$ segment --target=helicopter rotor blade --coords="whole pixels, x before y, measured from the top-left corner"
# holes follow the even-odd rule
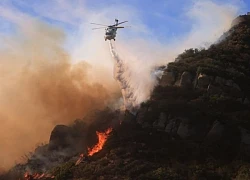
[[[99,24],[95,23],[90,23],[90,24],[102,26],[108,27],[108,25]]]
[[[99,28],[92,28],[92,30],[101,29],[107,28],[105,27],[101,27]]]
[[[118,29],[119,28],[123,28],[132,27],[130,26],[116,26],[118,27],[114,27]]]
[[[117,25],[128,22],[129,21],[124,21],[117,24]]]

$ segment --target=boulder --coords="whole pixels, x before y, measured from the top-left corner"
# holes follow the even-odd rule
[[[247,105],[250,104],[250,102],[248,98],[245,98],[243,103]]]
[[[52,151],[63,152],[68,155],[72,155],[76,153],[82,152],[83,150],[87,148],[88,142],[87,144],[86,139],[91,139],[88,137],[86,137],[86,132],[87,132],[85,128],[81,127],[82,125],[78,123],[74,125],[73,125],[70,127],[63,125],[58,125],[53,129],[51,133],[49,142],[48,146],[48,150]],[[93,131],[93,133],[96,137],[95,132],[95,131]]]
[[[180,119],[176,118],[172,118],[174,119],[170,119],[167,123],[165,128],[165,132],[169,133],[171,135],[176,135],[177,133],[178,127],[179,129]]]
[[[197,87],[200,88],[207,88],[211,81],[211,77],[205,74],[199,74],[198,78],[197,79]]]
[[[221,77],[217,76],[216,75],[214,82],[214,84],[221,86],[225,85],[226,81],[227,80]]]
[[[228,80],[224,78],[217,76],[216,75],[214,82],[214,84],[222,86],[225,85],[226,86],[233,87],[240,90],[240,88],[236,83],[235,84],[233,80]]]
[[[158,129],[163,130],[164,130],[167,119],[167,115],[163,112],[161,112],[158,120],[153,123],[153,126]]]
[[[166,86],[170,86],[173,85],[176,80],[176,77],[174,72],[170,72],[164,71],[164,72],[161,79],[159,84],[164,87]]]
[[[221,138],[225,130],[225,126],[221,123],[219,121],[215,121],[212,127],[206,137],[206,141],[209,143]]]
[[[179,127],[177,131],[177,135],[178,134],[180,138],[185,139],[197,141],[199,141],[203,140],[207,132],[209,131],[210,125],[208,120],[195,119],[181,118],[180,119],[181,121]]]
[[[243,93],[240,88],[236,83],[233,83],[231,87],[230,85],[230,96],[237,98],[242,98],[243,97]]]
[[[59,150],[64,149],[71,148],[73,143],[73,133],[71,128],[67,126],[63,125],[57,125],[52,131],[50,136],[49,145],[49,150]]]
[[[187,139],[185,138],[189,137],[189,130],[193,128],[191,127],[189,127],[189,119],[185,119],[181,118],[180,120],[181,120],[180,124],[178,128],[177,133],[182,139]]]
[[[174,86],[180,86],[180,77],[177,77],[176,82],[175,80]]]
[[[180,81],[179,86],[186,87],[190,87],[192,85],[192,81],[193,77],[192,77],[191,73],[190,73],[186,71],[182,73]]]
[[[234,83],[233,80],[227,80],[225,83],[226,86],[233,87]]]
[[[238,153],[239,153],[241,141],[241,135],[239,130],[237,126],[223,123],[218,121],[215,121],[212,127],[206,137],[204,141],[205,149],[215,158],[223,160],[229,161],[235,158]]]
[[[138,112],[137,115],[136,120],[138,124],[143,124],[144,122],[144,118],[146,113],[148,109],[148,107],[141,107]]]
[[[208,89],[207,87],[207,91],[210,95],[221,94],[222,90],[221,88],[212,84],[209,84]]]
[[[243,16],[239,16],[233,20],[231,24],[231,27],[233,27],[245,21],[247,21],[245,17]]]

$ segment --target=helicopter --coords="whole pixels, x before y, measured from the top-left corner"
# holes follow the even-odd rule
[[[94,23],[92,23],[90,24],[102,26],[104,27],[94,28],[91,30],[101,29],[105,28],[105,35],[104,37],[105,41],[108,40],[112,40],[113,38],[114,42],[116,37],[117,31],[117,29],[124,28],[126,27],[122,26],[117,26],[119,25],[127,22],[129,21],[125,21],[118,23],[118,19],[115,19],[115,24],[113,25],[106,25]]]

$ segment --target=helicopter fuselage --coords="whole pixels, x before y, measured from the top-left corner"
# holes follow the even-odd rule
[[[115,40],[116,35],[117,31],[117,28],[113,27],[109,27],[105,29],[105,37],[104,35],[105,42],[106,40],[110,40],[114,39]]]
[[[112,38],[115,42],[116,35],[117,33],[117,29],[124,28],[124,26],[117,26],[119,25],[127,22],[129,21],[125,21],[118,23],[118,19],[115,19],[115,24],[111,25],[107,25],[94,23],[90,23],[92,24],[100,26],[101,26],[103,27],[93,28],[92,30],[105,28],[105,35],[104,37],[105,41],[108,40],[112,40]]]

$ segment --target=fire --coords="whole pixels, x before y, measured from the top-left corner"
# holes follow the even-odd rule
[[[46,179],[50,178],[48,179],[53,179],[56,177],[54,176],[49,174],[41,173],[43,174],[36,173],[32,175],[27,172],[24,174],[24,176],[25,180],[33,180],[46,178]]]
[[[96,131],[96,133],[98,137],[98,143],[91,149],[92,148],[88,148],[88,156],[91,156],[96,153],[100,151],[103,147],[103,146],[107,140],[108,136],[112,131],[112,128],[107,129],[105,132],[100,132]]]
[[[79,155],[81,156],[80,157],[75,164],[76,165],[80,164],[84,159],[85,158],[87,158],[87,156],[91,156],[96,153],[100,151],[103,147],[105,143],[106,142],[109,135],[112,131],[112,128],[108,128],[105,132],[100,132],[96,131],[96,134],[98,138],[98,143],[92,148],[88,148],[88,153],[86,157],[84,154]],[[49,174],[41,173],[43,174],[36,173],[32,175],[27,172],[24,175],[25,180],[33,180],[47,178],[53,179],[56,177]]]
[[[84,154],[81,154],[79,158],[75,164],[76,166],[80,164],[85,159],[89,156],[91,156],[96,153],[100,151],[103,147],[103,146],[107,140],[107,139],[109,135],[112,131],[112,128],[108,128],[105,132],[100,132],[96,131],[97,137],[98,135],[98,143],[92,148],[88,148],[88,153],[86,157]]]

